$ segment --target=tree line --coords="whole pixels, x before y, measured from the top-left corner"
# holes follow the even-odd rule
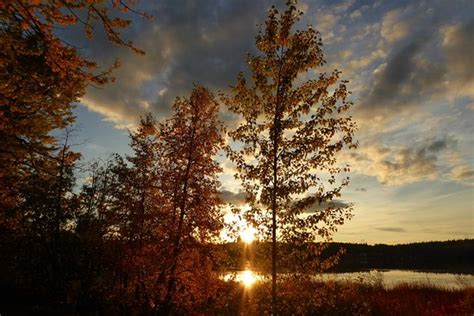
[[[474,260],[474,240],[470,239],[462,240],[440,241],[425,242],[396,245],[390,245],[378,244],[374,245],[360,244],[335,244],[330,247],[335,248],[344,247],[345,253],[337,266],[332,269],[336,271],[355,271],[367,269],[402,269],[413,270],[434,271],[454,273],[473,273],[474,271],[472,264]]]
[[[331,257],[343,249],[343,254],[339,256],[338,263],[326,270],[330,272],[355,272],[379,269],[415,270],[431,272],[460,273],[474,274],[472,263],[474,259],[474,240],[470,239],[462,240],[435,241],[393,245],[379,244],[371,245],[365,244],[329,242],[325,250],[318,256],[322,259]],[[240,270],[245,268],[247,257],[253,260],[253,267],[257,270],[263,269],[259,262],[265,261],[265,253],[271,245],[257,241],[249,247],[243,247],[237,242],[231,242],[219,245],[229,259],[225,263],[229,270]],[[293,244],[281,244],[281,256],[285,257],[291,255]],[[280,264],[279,271],[292,271],[292,265],[284,266]]]
[[[293,271],[298,274],[327,269],[338,259],[339,252],[323,260],[319,255],[339,225],[351,217],[351,207],[341,206],[331,202],[348,183],[348,178],[338,175],[349,171],[349,167],[337,164],[336,154],[345,148],[355,148],[357,144],[353,138],[356,126],[347,112],[352,105],[345,81],[340,79],[340,72],[322,73],[310,80],[306,79],[308,72],[325,65],[320,34],[312,28],[292,31],[302,15],[290,1],[282,13],[272,6],[256,40],[257,55],[248,55],[249,75],[239,74],[236,84],[217,98],[205,87],[195,85],[189,97],[176,97],[170,118],[158,121],[150,114],[143,116],[136,130],[130,132],[131,155],[114,155],[105,161],[90,165],[81,186],[77,181],[77,165],[81,155],[71,148],[70,126],[75,120],[71,110],[90,84],[101,85],[111,81],[111,69],[97,73],[95,63],[84,58],[53,31],[55,26],[83,24],[86,36],[91,37],[94,23],[102,24],[110,42],[141,52],[133,43],[121,39],[120,29],[128,26],[130,21],[112,16],[115,11],[133,11],[133,2],[113,1],[111,8],[101,1],[51,2],[12,0],[1,3],[1,39],[6,48],[1,52],[0,173],[0,252],[0,286],[15,297],[31,297],[32,303],[62,309],[101,311],[125,314],[207,314],[210,308],[225,303],[225,284],[219,276],[228,259],[218,246],[221,232],[225,226],[218,176],[222,169],[215,157],[221,149],[236,166],[236,175],[246,192],[247,209],[231,208],[237,218],[258,229],[258,238],[270,242],[265,268],[272,274],[271,312],[278,315],[278,268],[291,265]],[[226,131],[219,117],[221,103],[239,119],[236,129]],[[282,242],[292,244],[291,253],[281,248]],[[309,211],[315,204],[322,206],[316,211]],[[224,229],[233,232],[233,224]]]

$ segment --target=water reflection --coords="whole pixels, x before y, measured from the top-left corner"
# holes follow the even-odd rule
[[[241,278],[242,282],[246,287],[250,287],[255,283],[256,279],[256,277],[254,273],[250,270],[243,270],[245,271],[241,272]]]
[[[429,285],[444,288],[453,288],[474,287],[474,275],[464,274],[440,273],[436,273],[402,270],[390,270],[386,271],[355,272],[351,273],[327,273],[319,274],[314,276],[315,280],[327,281],[331,280],[336,281],[348,281],[370,283],[379,283],[387,288],[392,288],[402,283],[411,283]],[[265,278],[264,274],[257,273],[248,268],[244,270],[233,272],[229,272],[223,275],[224,281],[233,281],[241,283],[246,287],[250,287],[257,282],[261,281]]]
[[[245,268],[247,269],[241,271],[233,272],[226,273],[222,278],[226,281],[233,281],[241,283],[246,287],[250,287],[256,283],[257,282],[262,280],[263,276],[259,274],[255,273],[255,272],[248,268]]]
[[[367,283],[379,283],[387,288],[392,288],[403,283],[428,285],[443,288],[453,288],[474,287],[474,275],[468,274],[439,273],[433,272],[411,271],[409,270],[372,270],[374,271],[343,273],[322,273],[316,277],[326,281],[330,280],[341,281],[361,281]]]

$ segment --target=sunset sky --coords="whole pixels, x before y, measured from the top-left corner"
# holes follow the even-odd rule
[[[352,164],[351,184],[343,193],[340,203],[354,203],[356,216],[334,236],[336,241],[378,243],[402,243],[418,241],[474,238],[474,5],[472,1],[441,1],[299,1],[298,7],[305,12],[299,28],[312,24],[322,35],[327,65],[322,71],[343,70],[342,78],[349,80],[354,106],[352,113],[360,127],[357,136],[360,144],[359,149],[341,154],[340,160]],[[112,152],[129,153],[127,129],[133,129],[140,115],[150,111],[159,119],[167,118],[175,96],[189,96],[193,83],[205,85],[216,93],[234,83],[238,73],[247,69],[245,61],[246,52],[255,53],[254,38],[271,5],[281,6],[283,2],[246,0],[182,1],[141,1],[138,8],[155,16],[150,20],[133,17],[134,23],[124,35],[147,52],[145,56],[139,56],[125,49],[110,46],[99,31],[96,35],[97,41],[87,42],[80,31],[67,33],[67,38],[81,48],[80,52],[104,65],[109,65],[118,57],[122,65],[115,73],[117,81],[102,88],[91,87],[76,109],[78,132],[76,137],[85,162],[106,157]],[[232,176],[233,170],[229,162],[220,157],[223,164],[222,189],[229,201],[238,201],[242,196]],[[223,110],[222,119],[231,125],[236,120]],[[320,70],[314,70],[308,77],[317,75]]]

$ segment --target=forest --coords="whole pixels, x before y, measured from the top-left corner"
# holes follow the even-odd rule
[[[330,242],[327,247],[321,254],[322,258],[330,257],[342,249],[343,253],[339,256],[339,262],[326,271],[331,272],[352,272],[376,270],[411,270],[431,272],[440,272],[473,274],[474,247],[472,239],[437,242],[424,242],[394,245],[378,244],[373,245],[363,244]],[[254,266],[258,266],[258,260],[264,261],[265,248],[269,248],[269,244],[255,242],[245,247],[241,243],[225,243],[220,246],[230,259],[226,262],[228,269],[240,269],[244,268],[246,258],[251,256]],[[281,252],[283,257],[290,252],[291,245],[281,245]],[[291,271],[291,266],[280,266],[281,270]]]
[[[129,155],[114,154],[92,163],[83,164],[72,143],[75,118],[73,111],[90,86],[112,85],[118,61],[106,70],[58,35],[57,27],[82,27],[85,38],[94,41],[94,27],[101,27],[109,42],[139,55],[147,53],[122,36],[121,31],[130,27],[129,13],[149,20],[149,14],[134,9],[137,1],[40,1],[6,0],[1,3],[0,56],[0,315],[46,314],[51,315],[207,315],[374,314],[387,313],[397,292],[358,284],[322,284],[314,281],[311,276],[322,271],[381,268],[446,269],[456,263],[465,270],[473,259],[472,240],[400,246],[373,246],[330,243],[339,226],[351,219],[354,206],[336,203],[348,183],[351,166],[338,163],[337,154],[343,150],[354,151],[358,145],[355,135],[357,124],[349,113],[352,103],[346,81],[338,69],[307,80],[306,74],[325,65],[321,35],[310,26],[300,29],[294,28],[303,14],[290,0],[282,11],[272,6],[255,39],[256,55],[248,55],[246,73],[236,74],[235,83],[226,91],[214,91],[197,83],[184,95],[175,98],[169,117],[157,119],[151,112],[142,116],[136,128],[129,131]],[[437,302],[427,312],[472,313],[472,288],[453,291],[406,288],[403,293],[415,291],[418,302],[426,295]],[[218,177],[223,168],[218,157],[226,156],[235,166],[235,177],[244,189],[246,208],[223,201]],[[245,284],[223,278],[227,271],[249,265],[268,276],[249,290]],[[220,117],[223,109],[239,118],[237,126],[226,126]],[[256,253],[249,262],[242,247],[253,247]],[[242,234],[251,228],[254,232],[247,244],[241,241]],[[307,299],[308,293],[322,293]],[[362,301],[365,292],[372,299]]]

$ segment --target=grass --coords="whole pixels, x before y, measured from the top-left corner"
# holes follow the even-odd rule
[[[465,287],[457,289],[440,288],[427,283],[404,283],[388,289],[383,287],[383,283],[378,279],[368,281],[319,281],[308,279],[287,279],[279,282],[279,309],[281,315],[431,315],[474,315],[474,287]],[[270,308],[270,282],[260,282],[248,289],[235,282],[228,282],[223,293],[223,304],[212,312],[213,314],[226,315],[268,315]]]

